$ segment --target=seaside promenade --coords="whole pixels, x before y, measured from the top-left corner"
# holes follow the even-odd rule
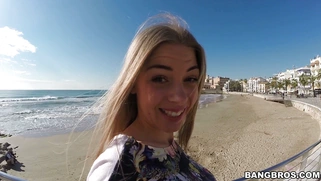
[[[317,97],[312,97],[302,98],[298,98],[295,96],[286,96],[285,95],[284,100],[292,100],[304,102],[308,104],[314,105],[315,106],[321,108],[321,100],[320,95],[317,95]],[[264,97],[269,98],[281,99],[283,98],[279,95],[262,94]]]
[[[304,102],[315,106],[321,108],[321,101],[320,97],[313,97],[303,98],[289,97],[285,97],[285,99],[290,100],[294,100]]]
[[[317,107],[321,109],[321,100],[320,95],[318,95],[315,97],[297,98],[297,97],[293,95],[294,96],[286,96],[285,95],[284,100],[291,100],[303,102]],[[254,94],[254,96],[263,98],[269,100],[283,100],[282,96],[278,95],[264,94]],[[230,92],[227,94],[242,94],[240,93],[236,93]],[[251,93],[244,93],[246,94],[250,94],[251,96]]]

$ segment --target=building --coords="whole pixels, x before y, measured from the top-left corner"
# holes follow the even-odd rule
[[[268,91],[266,85],[268,82],[267,80],[261,77],[253,77],[248,80],[248,86],[247,90],[248,92],[257,93],[266,93]]]
[[[247,84],[248,86],[247,80],[242,80],[240,81],[241,87],[241,91],[244,92],[248,92],[248,88]]]
[[[203,89],[211,89],[213,80],[213,77],[210,77],[208,74],[205,79],[205,83],[204,84]]]
[[[297,79],[302,75],[309,75],[310,77],[311,73],[310,67],[306,66],[304,67],[303,67],[295,69],[295,73],[294,78]]]
[[[230,79],[226,77],[222,77],[218,76],[219,77],[215,77],[213,80],[213,85],[214,89],[217,89],[222,90],[222,87],[223,89],[225,83],[230,80]]]
[[[229,78],[223,77],[217,76],[219,77],[212,77],[208,75],[207,75],[205,79],[204,88],[205,89],[217,89],[222,90],[222,87],[223,89],[225,83],[229,80]]]
[[[292,70],[287,70],[284,72],[282,72],[276,75],[276,76],[280,82],[281,81],[287,79],[292,80],[294,78],[295,74],[295,69],[290,69]]]
[[[295,92],[299,94],[311,94],[312,89],[312,85],[309,81],[307,85],[303,86],[300,81],[300,76],[304,75],[309,76],[314,76],[314,77],[318,76],[321,71],[321,56],[317,55],[317,56],[310,60],[310,64],[304,67],[290,69],[280,73],[276,74],[272,77],[268,79],[264,79],[261,77],[253,77],[248,79],[247,83],[241,80],[241,84],[243,87],[243,91],[257,93],[276,92],[281,91],[279,92],[287,91],[288,93]],[[314,83],[315,89],[316,90],[321,93],[321,80],[316,79]],[[284,85],[287,79],[287,83],[297,81],[297,86],[293,86],[292,84],[288,84],[286,88]],[[282,87],[280,83],[284,83]],[[276,85],[275,83],[276,80]]]
[[[310,60],[310,69],[311,73],[313,76],[317,76],[320,69],[320,66],[321,58],[318,54],[317,56]]]
[[[307,90],[311,89],[311,85],[309,84],[305,86],[304,86],[300,83],[300,79],[299,79],[301,75],[305,75],[310,76],[311,74],[311,72],[310,67],[306,66],[304,67],[302,67],[295,70],[295,74],[294,79],[296,79],[298,83],[298,94],[307,94],[308,92]]]
[[[318,54],[317,56],[310,60],[310,67],[311,75],[316,76],[317,76],[319,72],[321,67],[320,66],[321,58]],[[317,80],[315,83],[316,88],[320,89],[321,85],[321,80]]]

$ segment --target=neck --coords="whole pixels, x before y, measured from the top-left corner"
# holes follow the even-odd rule
[[[126,129],[123,133],[129,136],[130,136],[134,137],[137,141],[141,142],[144,144],[155,147],[167,147],[172,144],[173,138],[173,133],[169,133],[163,132],[144,122],[137,119],[129,126]]]

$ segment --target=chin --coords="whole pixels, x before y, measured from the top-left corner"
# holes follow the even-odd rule
[[[179,131],[183,125],[185,121],[185,120],[181,122],[180,125],[173,125],[169,127],[169,126],[166,127],[164,131],[164,132],[169,133],[173,133]]]
[[[165,130],[164,131],[164,132],[169,133],[174,133],[180,130],[181,127],[177,129],[169,128]]]

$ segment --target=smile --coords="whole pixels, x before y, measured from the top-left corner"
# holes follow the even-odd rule
[[[175,117],[177,117],[181,115],[185,110],[185,109],[175,112],[166,110],[160,108],[160,111],[168,116]]]

